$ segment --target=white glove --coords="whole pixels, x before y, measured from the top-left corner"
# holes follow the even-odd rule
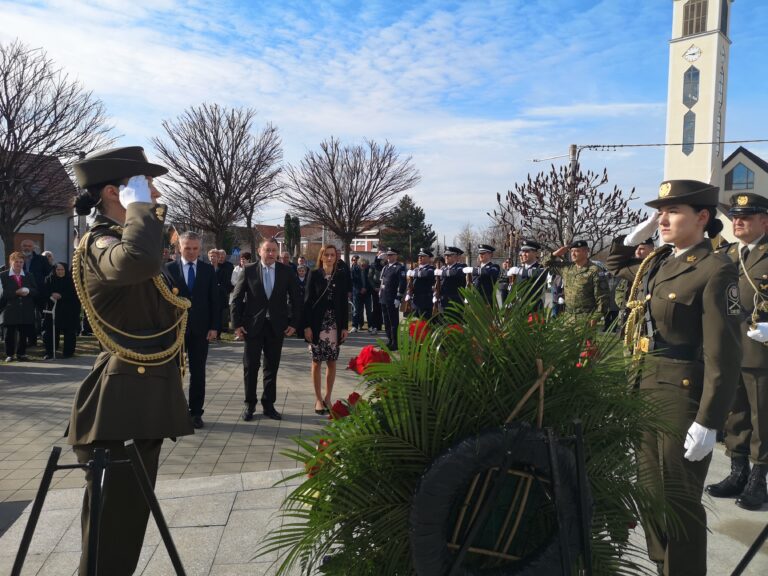
[[[127,185],[121,185],[119,189],[119,200],[122,206],[127,209],[130,204],[137,202],[152,203],[151,194],[146,176],[134,176],[129,179]]]
[[[401,303],[399,299],[395,299],[393,303],[396,308],[399,308]]]
[[[516,266],[513,266],[508,270],[507,275],[508,277],[515,276],[520,274],[520,268]]]
[[[463,273],[468,274],[473,274],[474,272],[474,268],[470,266],[469,266],[462,268]]]
[[[433,296],[432,300],[433,304],[437,303],[438,301],[437,297]]]
[[[565,301],[563,297],[559,297],[557,301],[558,305],[564,305],[565,303]]]
[[[658,227],[659,213],[654,211],[651,216],[645,221],[637,225],[625,238],[623,242],[625,246],[635,246],[649,238],[655,233]]]
[[[756,328],[748,330],[747,334],[749,338],[757,341],[763,343],[768,342],[768,322],[761,322],[756,324]]]
[[[447,267],[445,267],[440,270],[441,277],[449,277],[450,269]]]
[[[408,293],[405,297],[405,302],[407,302],[411,300],[411,297]]]
[[[687,432],[684,447],[686,450],[684,457],[688,460],[693,462],[700,461],[713,451],[716,441],[717,430],[706,428],[694,421]]]
[[[411,270],[409,269],[406,274],[407,277],[415,277],[415,270]]]

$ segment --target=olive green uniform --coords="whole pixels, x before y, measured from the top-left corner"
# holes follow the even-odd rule
[[[764,235],[750,252],[742,266],[739,262],[740,243],[735,243],[722,250],[739,268],[739,284],[740,300],[744,315],[740,330],[743,353],[741,368],[741,380],[737,388],[732,408],[725,425],[727,454],[731,457],[738,456],[749,456],[751,461],[756,464],[768,464],[768,345],[747,337],[755,307],[755,287],[759,291],[758,302],[768,302],[768,235]],[[758,322],[768,322],[768,310],[758,310]]]
[[[643,440],[643,448],[639,456],[639,480],[653,490],[662,489],[665,500],[683,527],[675,530],[672,522],[657,526],[644,526],[651,560],[664,563],[664,574],[675,576],[701,576],[706,574],[706,515],[701,499],[711,454],[699,461],[692,462],[684,458],[686,432],[694,421],[707,428],[718,429],[722,427],[736,387],[741,359],[740,331],[741,313],[738,301],[738,276],[736,268],[726,256],[713,253],[709,239],[676,257],[668,252],[655,256],[646,273],[648,318],[652,321],[653,333],[644,335],[653,339],[654,355],[645,357],[640,388],[649,392],[653,399],[659,402],[675,432],[657,436],[648,434]],[[615,242],[612,248],[611,267],[634,272],[634,248]]]
[[[101,447],[109,449],[113,459],[125,458],[124,440],[135,439],[151,481],[154,485],[162,440],[192,433],[179,366],[173,359],[157,366],[128,363],[107,350],[97,356],[92,370],[79,387],[75,397],[70,420],[68,439],[81,463],[91,460],[93,448]],[[165,206],[136,202],[128,206],[124,227],[103,216],[97,217],[89,235],[82,240],[87,243],[81,264],[90,302],[104,321],[126,333],[139,336],[160,333],[178,321],[179,309],[162,297],[152,279],[162,272],[162,240]],[[129,465],[109,468],[104,488],[99,548],[98,573],[112,576],[131,575],[137,564],[146,528],[149,511]],[[144,340],[116,333],[110,335],[119,344],[137,352],[146,354],[167,350],[176,337],[176,329],[163,336]],[[89,525],[89,499],[92,478],[89,471],[82,515],[83,540],[80,573],[85,574]]]
[[[569,315],[586,315],[602,317],[607,315],[610,308],[609,303],[610,293],[606,273],[590,260],[583,266],[553,258],[545,261],[544,265],[554,273],[562,276],[565,302],[565,312]]]

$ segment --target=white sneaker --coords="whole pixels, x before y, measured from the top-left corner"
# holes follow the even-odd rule
[[[373,328],[370,328],[369,327],[368,332],[372,334],[374,333],[374,329]]]
[[[354,327],[353,327],[349,330],[349,334],[358,332],[358,328]]]

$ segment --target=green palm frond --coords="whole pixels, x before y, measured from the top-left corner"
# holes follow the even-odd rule
[[[414,574],[408,537],[411,503],[423,474],[435,459],[459,441],[501,426],[538,378],[537,359],[550,371],[544,387],[543,423],[563,436],[573,434],[573,419],[579,418],[583,425],[587,469],[593,496],[592,552],[595,574],[642,574],[642,552],[629,541],[630,525],[636,521],[653,522],[680,512],[667,509],[656,487],[637,483],[634,454],[638,452],[645,434],[671,431],[663,416],[665,408],[628,385],[633,376],[617,337],[550,317],[544,310],[529,318],[530,295],[513,290],[503,306],[489,305],[471,288],[464,306],[452,305],[445,315],[445,324],[431,324],[429,336],[420,341],[408,337],[408,320],[400,326],[399,350],[390,363],[372,364],[365,370],[366,400],[356,404],[350,416],[330,422],[317,437],[296,439],[296,448],[286,453],[314,474],[292,490],[281,507],[283,525],[271,533],[259,553],[277,552],[281,555],[279,575],[298,565],[304,574],[314,573],[389,576]],[[536,393],[523,406],[515,420],[535,424],[539,408]],[[576,367],[588,343],[598,351],[584,366]],[[321,439],[328,447],[318,450]]]

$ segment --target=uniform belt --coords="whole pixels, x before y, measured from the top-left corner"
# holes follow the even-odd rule
[[[138,339],[134,336],[140,336],[149,335],[157,332],[156,329],[151,331],[142,331],[134,332],[132,337],[112,332],[107,332],[107,335],[120,346],[136,351],[137,350],[153,348],[154,349],[166,349],[172,346],[175,340],[173,332],[150,338],[144,338]]]
[[[671,345],[657,339],[655,342],[656,355],[665,358],[680,360],[692,361],[701,360],[703,356],[701,347],[696,345]]]

